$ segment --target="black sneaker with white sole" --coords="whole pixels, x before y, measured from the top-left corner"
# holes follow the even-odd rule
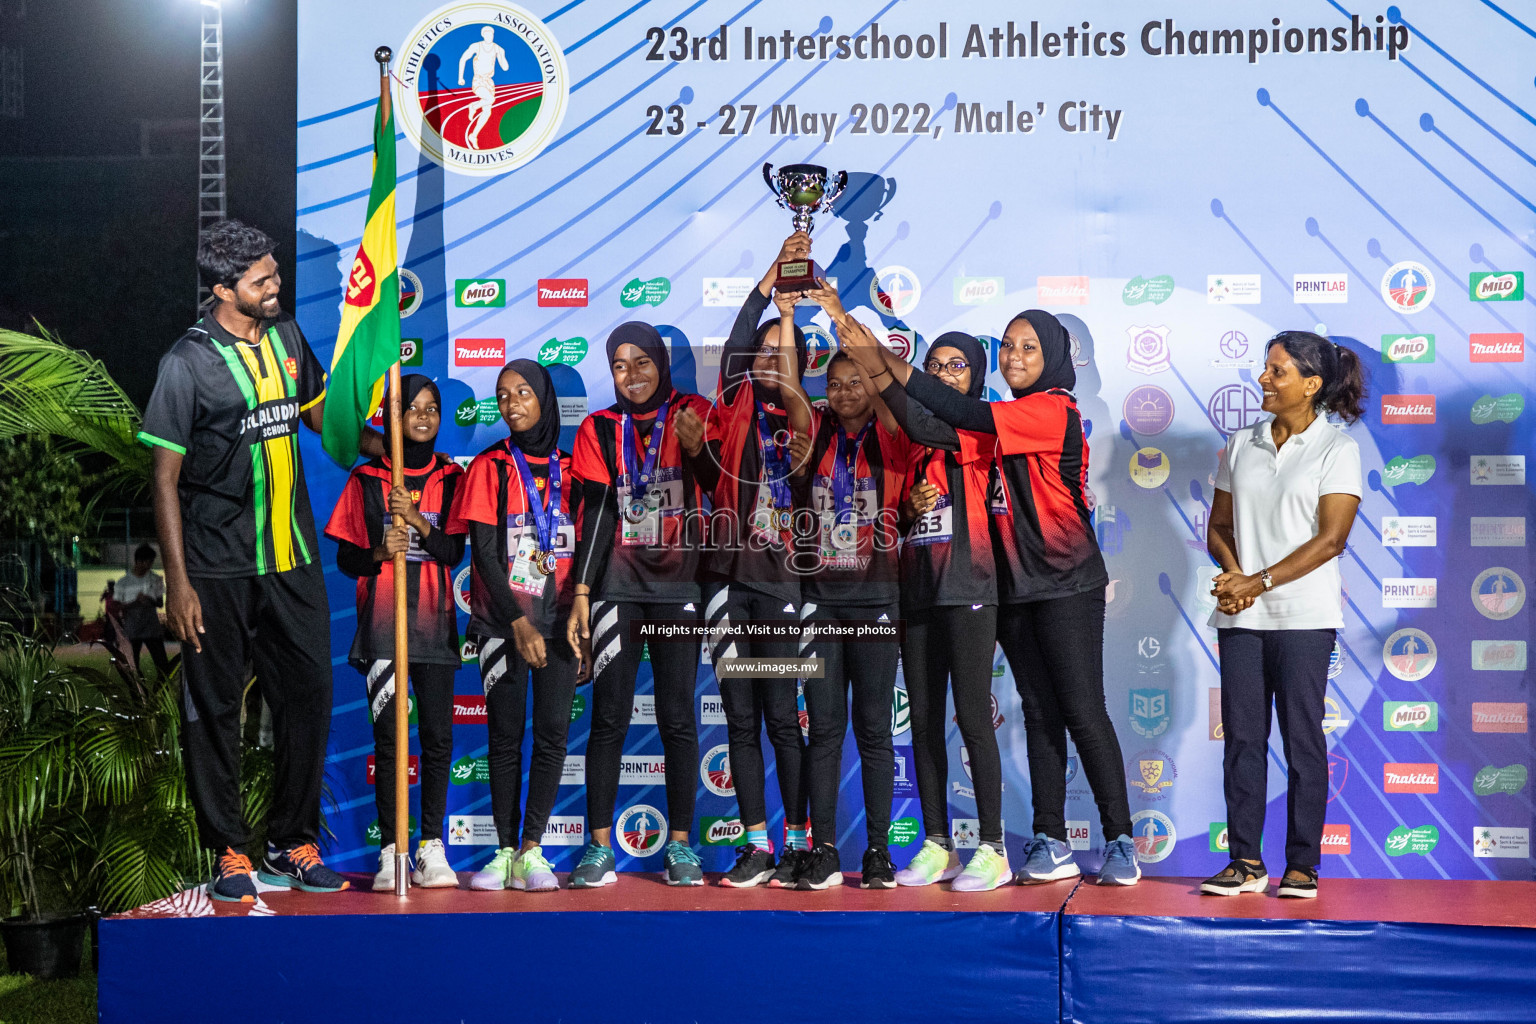
[[[888,889],[896,887],[895,872],[889,856],[888,848],[881,846],[872,846],[866,852],[863,857],[860,887],[864,889]]]
[[[1277,889],[1277,896],[1288,898],[1316,898],[1318,894],[1318,872],[1313,868],[1289,865]],[[1303,875],[1300,879],[1290,877],[1293,873]]]
[[[818,891],[841,885],[844,881],[840,869],[840,858],[836,848],[828,844],[819,844],[805,856],[795,882],[795,887],[801,890]]]
[[[811,851],[790,849],[783,852],[779,860],[778,866],[768,881],[769,888],[796,888],[797,882],[806,864],[811,856]]]
[[[775,862],[771,852],[749,844],[743,847],[733,868],[719,879],[717,884],[724,887],[748,888],[757,886],[770,878],[775,871]]]
[[[1262,893],[1266,891],[1269,881],[1266,870],[1262,864],[1252,864],[1235,857],[1222,871],[1203,882],[1201,886],[1202,894],[1229,896],[1247,892]]]

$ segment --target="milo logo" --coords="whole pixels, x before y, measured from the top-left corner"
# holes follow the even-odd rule
[[[713,817],[703,817],[700,824],[700,837],[703,845],[729,845],[738,846],[746,844],[745,830],[739,818]]]
[[[461,279],[456,281],[456,307],[505,307],[504,281],[500,279]]]
[[[1523,272],[1473,272],[1469,279],[1469,297],[1475,301],[1523,301]]]
[[[422,353],[423,339],[415,338],[402,338],[400,346],[400,361],[403,367],[419,367],[423,365],[423,357]]]
[[[477,402],[472,396],[463,400],[456,409],[454,415],[454,421],[456,425],[463,427],[473,426],[478,422],[479,410]]]
[[[1428,855],[1436,848],[1439,838],[1438,829],[1430,824],[1410,829],[1403,826],[1396,827],[1387,837],[1384,844],[1385,852],[1390,856],[1402,856],[1408,854]]]
[[[1425,454],[1406,459],[1400,456],[1392,459],[1383,467],[1381,474],[1383,482],[1390,486],[1405,484],[1423,484],[1433,477],[1436,469],[1436,462],[1433,456]]]
[[[1435,340],[1433,334],[1394,334],[1382,336],[1381,355],[1383,363],[1431,363],[1435,361]]]
[[[588,340],[580,337],[563,340],[553,337],[541,346],[537,355],[537,361],[543,366],[562,365],[576,365],[584,359],[588,352]]]
[[[1511,795],[1519,793],[1526,785],[1528,778],[1528,768],[1522,764],[1513,764],[1502,768],[1491,765],[1486,766],[1477,772],[1473,782],[1474,793],[1479,796],[1484,796],[1502,793]]]
[[[1384,728],[1390,731],[1434,732],[1438,730],[1438,705],[1434,702],[1397,702],[1387,701],[1383,706]]]

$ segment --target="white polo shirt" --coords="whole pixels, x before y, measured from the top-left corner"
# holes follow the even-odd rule
[[[1232,434],[1220,459],[1215,486],[1232,494],[1236,551],[1243,574],[1251,575],[1280,561],[1318,534],[1320,496],[1336,492],[1362,497],[1362,471],[1358,444],[1320,414],[1305,431],[1292,435],[1277,452],[1271,434],[1270,417]],[[1275,587],[1235,616],[1213,611],[1208,624],[1216,628],[1279,629],[1342,628],[1341,581],[1337,559],[1330,559],[1304,577]]]

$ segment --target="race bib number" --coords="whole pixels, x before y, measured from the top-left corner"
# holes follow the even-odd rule
[[[423,549],[421,536],[414,527],[408,527],[409,535],[409,546],[405,554],[407,561],[418,562],[430,561],[432,556]],[[421,512],[422,516],[430,523],[434,531],[438,528],[440,514],[433,512]],[[393,527],[394,519],[393,515],[385,514],[383,521],[384,528],[386,532]]]
[[[650,487],[640,499],[644,507],[644,516],[637,521],[633,519],[632,507],[635,500],[627,482],[619,487],[618,494],[621,527],[620,541],[623,546],[655,546],[663,540],[662,519],[683,515],[683,485],[678,468],[659,469],[652,479]]]
[[[770,488],[765,485],[759,485],[753,511],[750,518],[750,528],[753,534],[764,537],[774,542],[782,541],[782,533],[775,523],[778,512],[774,504]]]
[[[537,596],[544,595],[546,583],[556,574],[547,574],[538,567],[537,561],[540,554],[536,529],[530,517],[522,515],[507,516],[507,548],[510,554],[509,584],[514,592]],[[557,517],[553,553],[557,560],[573,558],[574,553],[574,527],[562,513]]]
[[[1010,510],[1008,505],[1007,490],[998,464],[994,463],[991,468],[988,484],[988,508],[991,515],[1008,515]]]
[[[906,539],[907,543],[922,545],[951,542],[953,535],[953,505],[949,495],[941,495],[933,508],[918,517],[909,529]]]

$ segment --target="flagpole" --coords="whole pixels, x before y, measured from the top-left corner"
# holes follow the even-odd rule
[[[409,844],[409,677],[406,555],[404,551],[393,554],[394,612],[394,661],[395,769],[393,783],[395,790],[395,895],[403,897],[408,892]],[[391,490],[403,486],[403,434],[400,363],[398,357],[390,366],[387,385],[388,401],[387,421],[391,467]],[[374,52],[380,71],[380,105],[382,121],[387,124],[390,118],[389,65],[392,55],[390,48],[381,46]],[[405,520],[397,515],[394,525],[401,525]]]

